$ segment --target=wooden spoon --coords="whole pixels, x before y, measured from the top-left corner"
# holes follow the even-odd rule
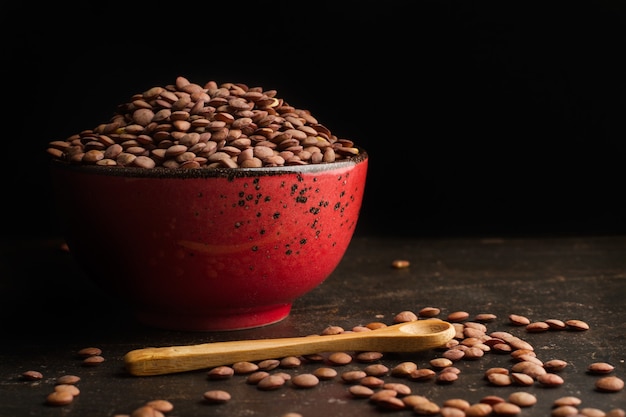
[[[177,346],[139,349],[128,352],[124,358],[126,368],[132,375],[141,376],[160,375],[195,370],[223,365],[228,365],[241,361],[252,361],[333,351],[416,352],[442,346],[455,336],[455,330],[452,324],[438,319],[425,319],[402,323],[370,331],[360,332],[350,332],[333,335],[318,335],[299,337],[218,342],[187,346]]]

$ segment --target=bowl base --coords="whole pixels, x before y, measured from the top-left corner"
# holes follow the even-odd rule
[[[276,323],[286,318],[290,312],[292,304],[283,304],[262,309],[250,310],[240,313],[230,311],[223,314],[215,313],[208,315],[178,315],[169,313],[138,311],[135,314],[137,321],[145,325],[166,330],[181,331],[222,331],[241,330],[265,326]]]

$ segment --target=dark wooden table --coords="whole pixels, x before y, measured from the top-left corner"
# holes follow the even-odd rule
[[[478,313],[494,313],[498,319],[486,324],[489,331],[509,331],[532,344],[540,360],[563,359],[569,365],[559,373],[565,381],[560,387],[547,388],[540,385],[497,387],[489,384],[482,375],[488,367],[512,367],[511,356],[490,352],[478,360],[460,360],[454,364],[461,370],[460,379],[448,385],[384,376],[388,382],[403,382],[410,386],[414,394],[424,395],[440,405],[448,398],[463,398],[474,404],[490,394],[504,398],[515,391],[527,391],[537,396],[538,404],[522,410],[521,416],[549,416],[554,399],[573,395],[582,399],[581,406],[601,409],[626,408],[626,390],[607,394],[594,389],[596,377],[587,373],[588,364],[604,361],[616,366],[612,374],[626,380],[626,236],[527,237],[509,238],[407,238],[356,236],[339,267],[326,282],[296,302],[290,316],[280,323],[252,330],[212,333],[185,333],[146,328],[133,321],[127,307],[99,291],[85,278],[68,253],[60,250],[61,239],[32,239],[3,241],[0,256],[0,286],[2,317],[2,344],[0,348],[0,417],[39,416],[110,416],[129,413],[150,399],[166,399],[175,404],[170,416],[280,416],[288,412],[298,412],[305,416],[371,416],[384,414],[415,415],[412,411],[382,411],[366,400],[352,398],[339,377],[309,389],[296,389],[288,384],[275,391],[265,392],[245,382],[245,376],[237,375],[226,381],[209,381],[206,370],[152,377],[133,377],[124,372],[123,355],[130,350],[150,346],[170,346],[230,340],[301,336],[318,333],[332,324],[346,329],[376,321],[391,324],[395,315],[404,309],[416,312],[427,306],[439,307],[444,320],[450,312],[467,311],[471,319]],[[589,324],[588,331],[549,331],[542,333],[527,333],[524,327],[514,327],[508,321],[509,314],[523,315],[534,321],[580,319]],[[80,395],[68,406],[49,406],[44,402],[59,377],[65,374],[79,375]],[[380,361],[391,368],[401,362],[412,361],[425,368],[443,352],[436,350],[412,354],[386,354]],[[101,348],[105,362],[95,367],[85,367],[76,352],[90,346]],[[204,391],[223,388],[232,394],[231,402],[212,406],[202,401]],[[20,376],[26,370],[38,370],[45,376],[39,381],[24,381]],[[320,363],[307,363],[296,369],[283,370],[293,375],[314,370]],[[364,368],[365,364],[355,361],[336,368],[340,372]],[[394,259],[410,260],[410,268],[396,270],[390,266]]]

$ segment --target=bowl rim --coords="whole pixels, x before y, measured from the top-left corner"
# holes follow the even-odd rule
[[[118,177],[183,179],[198,178],[229,178],[292,174],[312,174],[352,167],[369,159],[368,153],[363,148],[359,148],[359,153],[348,158],[331,162],[301,165],[290,165],[271,167],[247,168],[212,168],[176,169],[161,167],[157,167],[149,169],[136,167],[102,166],[70,163],[56,159],[52,160],[50,164],[52,169],[63,169],[76,172]]]

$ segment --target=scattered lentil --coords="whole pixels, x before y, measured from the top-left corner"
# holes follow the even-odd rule
[[[291,380],[292,384],[299,388],[313,388],[319,384],[319,378],[311,373],[305,373],[294,376]]]
[[[220,404],[225,403],[231,400],[231,395],[229,392],[222,390],[211,390],[204,392],[203,397],[207,402],[214,404]]]
[[[394,269],[404,269],[409,267],[410,266],[410,262],[408,260],[400,259],[395,259],[397,260],[393,260],[391,264]]]
[[[351,363],[353,359],[351,355],[345,352],[333,352],[328,356],[328,360],[331,364],[336,365],[345,365]]]
[[[402,311],[395,316],[393,320],[394,323],[401,323],[414,321],[418,319],[418,315],[411,311]]]
[[[235,374],[235,370],[231,367],[227,366],[218,366],[208,371],[207,375],[209,379],[214,380],[221,380],[231,378]]]
[[[174,409],[174,406],[170,401],[162,399],[157,399],[153,400],[147,401],[145,405],[149,406],[163,413],[167,413],[170,412]]]
[[[624,381],[618,377],[614,376],[606,376],[602,377],[596,381],[595,386],[597,390],[605,392],[616,392],[621,391],[624,387]]]
[[[438,308],[434,307],[425,307],[418,311],[418,316],[424,318],[432,318],[438,316],[441,312],[442,311]]]
[[[83,348],[78,351],[78,355],[82,357],[96,356],[102,354],[102,350],[100,348],[94,347],[85,347],[87,348]]]
[[[21,374],[21,378],[25,380],[34,381],[43,379],[43,375],[40,371],[28,370],[30,371],[26,371]]]
[[[457,323],[461,322],[465,320],[469,317],[469,313],[464,311],[456,311],[449,314],[448,313],[447,319],[448,321],[453,323]]]
[[[608,363],[604,362],[597,362],[589,364],[587,369],[589,373],[596,374],[607,374],[611,373],[614,369],[614,366]]]

